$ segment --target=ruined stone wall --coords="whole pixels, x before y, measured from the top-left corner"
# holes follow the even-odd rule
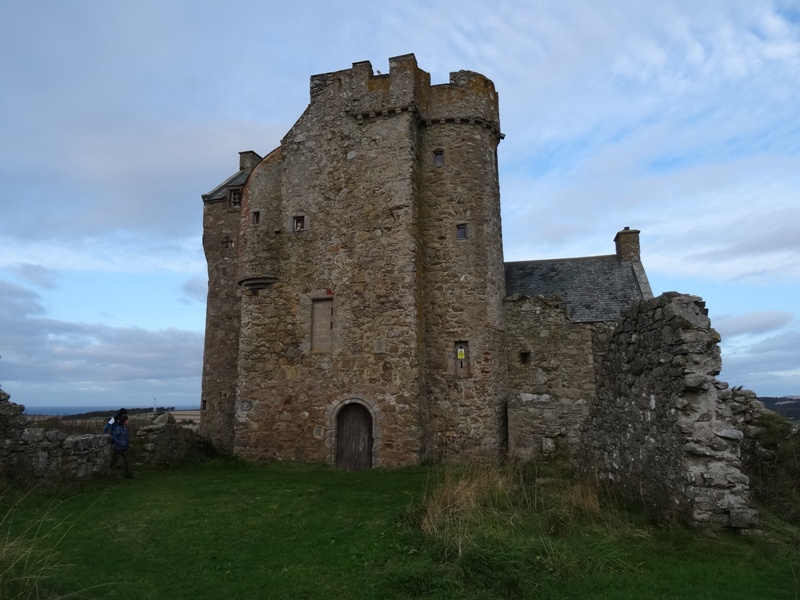
[[[555,457],[571,457],[577,450],[580,440],[581,428],[596,393],[596,367],[602,354],[611,325],[603,323],[571,323],[561,302],[557,299],[515,295],[505,299],[506,338],[509,390],[508,419],[509,457],[527,461]]]
[[[109,434],[88,434],[72,435],[62,430],[42,427],[33,419],[23,414],[25,407],[11,402],[8,394],[0,389],[0,476],[25,480],[32,479],[65,482],[109,475],[112,452]],[[131,440],[133,448],[131,458],[134,462],[166,466],[178,466],[187,462],[211,457],[216,453],[210,439],[199,436],[195,431],[177,425],[171,414],[165,413],[148,425],[136,431]]]
[[[97,475],[108,473],[108,467],[111,457],[111,449],[108,435],[69,435],[63,431],[38,427],[32,419],[22,414],[25,407],[9,401],[10,396],[0,389],[0,475],[13,478],[71,480],[84,479]]]
[[[141,446],[141,456],[133,456],[134,459],[150,465],[176,467],[192,462],[203,460],[215,456],[217,452],[210,439],[199,435],[192,429],[178,424],[171,413],[162,413],[154,418],[152,423],[141,427],[136,433],[136,437],[143,437],[141,445],[137,444],[137,449]]]
[[[753,527],[758,520],[749,503],[748,478],[741,472],[740,443],[744,435],[731,421],[731,389],[714,377],[720,372],[719,336],[711,327],[701,298],[671,292],[650,300],[637,302],[624,313],[612,337],[599,374],[597,398],[584,428],[578,462],[583,472],[602,481],[609,481],[630,497],[643,500],[656,510],[684,517],[695,522],[720,524],[735,527]]]

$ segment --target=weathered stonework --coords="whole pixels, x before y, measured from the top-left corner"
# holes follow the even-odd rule
[[[205,196],[204,241],[209,267],[209,312],[205,353],[202,428],[218,442],[245,457],[336,462],[336,418],[346,404],[359,404],[367,409],[373,432],[372,464],[390,466],[487,452],[499,456],[505,395],[505,354],[502,343],[503,271],[496,147],[500,139],[497,97],[492,81],[472,72],[453,73],[448,85],[434,86],[410,54],[391,59],[390,75],[374,75],[369,63],[355,63],[352,69],[311,77],[311,104],[275,150],[244,174],[237,234],[233,223],[230,191]],[[332,314],[330,349],[313,348],[313,304],[328,300]],[[456,343],[466,342],[469,356],[465,371],[456,371]],[[229,236],[236,240],[236,257],[226,245]],[[467,227],[464,239],[458,238],[457,227]]]
[[[109,475],[111,455],[110,436],[105,434],[70,435],[60,430],[37,427],[35,421],[23,414],[25,407],[11,402],[8,394],[0,389],[0,477],[29,480],[73,481]],[[138,462],[159,465],[175,466],[191,460],[210,456],[214,451],[209,440],[199,437],[195,431],[178,426],[171,415],[163,422],[144,427],[136,435],[143,438],[141,454],[132,458]]]
[[[749,505],[748,478],[740,471],[741,461],[740,444],[745,434],[732,423],[731,390],[715,378],[720,370],[719,336],[711,327],[703,302],[699,297],[668,293],[651,300],[637,303],[624,313],[612,337],[599,374],[597,397],[583,429],[579,463],[583,471],[599,479],[610,481],[627,495],[643,499],[651,506],[661,511],[677,514],[699,523],[714,523],[737,527],[754,527],[757,523],[757,514]]]
[[[534,460],[556,456],[571,457],[579,442],[581,425],[585,420],[596,393],[595,366],[605,350],[612,325],[604,323],[571,323],[559,299],[513,295],[505,300],[507,358],[509,390],[508,419],[508,457],[523,460]]]
[[[697,521],[749,526],[755,519],[747,500],[747,479],[738,470],[738,433],[724,406],[731,392],[713,377],[719,370],[719,350],[698,299],[668,296],[654,301],[641,260],[638,230],[626,227],[616,234],[614,255],[503,263],[496,148],[501,138],[497,93],[487,77],[467,71],[452,73],[448,84],[432,86],[412,55],[391,58],[389,75],[374,74],[369,62],[354,63],[351,69],[311,77],[311,103],[277,148],[262,158],[253,152],[241,153],[240,171],[204,196],[204,246],[210,271],[201,428],[219,444],[247,458],[323,462],[351,469],[468,459],[477,455],[530,460],[559,456],[573,459],[580,446],[584,469],[631,490],[642,488],[655,506],[688,514]]]

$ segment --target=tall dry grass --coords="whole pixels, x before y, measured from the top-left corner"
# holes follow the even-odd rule
[[[448,553],[458,557],[480,537],[490,532],[496,532],[534,525],[542,535],[559,535],[578,525],[596,524],[614,519],[604,509],[601,489],[568,477],[541,477],[535,467],[513,464],[497,464],[477,462],[466,465],[446,467],[440,479],[430,486],[416,511],[419,527],[428,538],[443,545]]]
[[[9,504],[0,518],[0,600],[63,600],[76,594],[60,595],[54,591],[53,585],[61,569],[67,565],[63,562],[59,547],[79,520],[98,502],[102,499],[103,495],[89,505],[78,518],[74,518],[72,514],[65,517],[55,517],[57,502],[51,502],[40,511],[38,518],[17,523],[15,517],[22,504],[37,493],[37,488],[30,488],[26,493],[12,486],[0,488],[0,505]]]
[[[3,535],[0,539],[0,598],[18,600],[43,599],[56,598],[48,589],[48,583],[57,573],[61,563],[56,549],[61,538],[57,532],[63,527],[64,523],[49,524],[49,511],[45,511],[37,521],[27,524],[19,531],[15,526],[14,517],[20,502],[24,501],[26,494],[12,502],[0,520],[0,531]],[[0,498],[7,502],[12,493],[6,490]]]
[[[554,581],[584,577],[588,573],[619,573],[636,571],[638,564],[631,556],[624,539],[649,535],[645,529],[639,529],[627,521],[625,510],[602,488],[576,480],[567,470],[549,465],[545,474],[532,465],[474,463],[469,465],[445,467],[435,482],[430,483],[427,492],[413,512],[418,528],[437,549],[440,562],[457,570],[461,579],[477,586],[490,588],[503,597],[523,597],[530,585],[549,585]]]

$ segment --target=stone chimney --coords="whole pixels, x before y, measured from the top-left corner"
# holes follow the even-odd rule
[[[616,254],[619,261],[630,262],[641,262],[640,251],[639,230],[632,230],[626,226],[623,230],[618,232],[614,239],[616,246]]]
[[[244,151],[239,153],[240,155],[240,170],[252,170],[263,158],[253,151]]]

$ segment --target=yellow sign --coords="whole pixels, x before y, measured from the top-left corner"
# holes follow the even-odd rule
[[[461,360],[465,359],[465,351],[463,347],[459,347],[457,350],[457,357],[460,361]]]

